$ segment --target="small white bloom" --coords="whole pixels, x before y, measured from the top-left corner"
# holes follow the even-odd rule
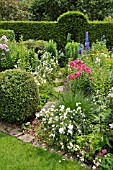
[[[71,130],[73,129],[73,125],[69,124],[68,129]]]
[[[97,56],[95,63],[100,63],[100,60]]]
[[[63,105],[58,106],[60,107],[60,111],[64,111],[65,106]]]
[[[68,133],[70,133],[72,135],[73,132],[71,132],[73,131],[68,129]]]
[[[113,93],[109,93],[108,96],[109,97],[113,98]]]
[[[25,124],[26,126],[30,125],[30,122],[28,122]]]
[[[80,111],[81,109],[80,105],[78,108],[77,106],[77,111]]]
[[[66,113],[70,112],[70,108],[67,108],[66,111]]]
[[[113,123],[108,125],[111,127],[109,128],[113,129]]]
[[[95,170],[96,168],[96,166],[94,166],[93,165],[92,170]]]
[[[78,103],[76,103],[77,108],[81,103],[79,101]]]
[[[60,134],[63,134],[64,132],[64,128],[60,128],[59,131]]]

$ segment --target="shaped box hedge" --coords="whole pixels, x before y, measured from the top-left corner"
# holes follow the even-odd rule
[[[45,21],[40,21],[42,22],[36,21],[1,21],[0,24],[0,28],[5,29],[9,29],[14,30],[16,38],[17,42],[18,41],[20,36],[23,35],[24,40],[31,39],[35,39],[39,40],[40,39],[48,41],[49,39],[53,39],[58,45],[60,48],[65,46],[66,44],[67,34],[70,33],[72,34],[72,39],[75,41],[82,43],[84,43],[85,36],[85,32],[88,31],[89,33],[89,39],[90,43],[95,42],[97,38],[98,40],[103,35],[105,35],[107,42],[107,46],[108,48],[112,48],[113,44],[113,22],[96,21],[94,22],[89,21],[88,19],[83,13],[75,11],[70,11],[61,15],[55,22]]]

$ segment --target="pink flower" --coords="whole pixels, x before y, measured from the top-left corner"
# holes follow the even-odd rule
[[[102,157],[104,156],[104,155],[100,150],[98,154],[98,155]]]
[[[76,78],[78,77],[83,73],[79,72],[75,72],[74,74]]]
[[[89,67],[87,67],[83,70],[86,72],[90,74],[92,74]]]
[[[89,80],[93,80],[93,78],[91,77],[89,77]]]
[[[98,155],[104,157],[104,155],[108,154],[107,153],[107,149],[102,149],[104,150],[99,151]]]
[[[82,64],[82,68],[85,72],[85,70],[87,66],[84,64]]]
[[[2,44],[2,49],[5,50],[9,47],[5,44]]]
[[[82,70],[82,65],[78,65],[77,71],[78,69],[78,71]]]
[[[6,43],[8,40],[7,38],[4,34],[1,38],[2,41],[3,39]]]
[[[107,149],[103,149],[101,152],[105,155],[106,153],[107,155]]]
[[[74,60],[74,61],[77,65],[82,64],[82,60]]]
[[[71,80],[75,78],[76,77],[72,74],[71,76],[71,74],[66,77]]]
[[[74,67],[76,64],[75,65],[74,61],[70,61],[70,67]]]

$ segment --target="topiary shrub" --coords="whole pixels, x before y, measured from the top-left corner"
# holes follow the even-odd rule
[[[36,83],[34,81],[33,75],[25,71],[24,71],[17,69],[12,69],[8,70],[3,71],[5,72],[0,72],[0,114],[0,119],[3,121],[10,123],[18,123],[20,124],[30,120],[31,119],[35,117],[35,113],[37,109],[39,96],[38,95],[38,91]]]

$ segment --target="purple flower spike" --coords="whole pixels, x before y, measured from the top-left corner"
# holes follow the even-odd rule
[[[100,40],[101,40],[102,42],[105,37],[105,35],[103,35]]]
[[[88,42],[88,32],[86,32],[86,34],[85,41]]]
[[[86,42],[85,44],[85,48],[86,52],[88,52],[89,46],[89,42]]]
[[[81,47],[78,51],[78,55],[79,53],[81,56],[82,52],[82,48]]]

